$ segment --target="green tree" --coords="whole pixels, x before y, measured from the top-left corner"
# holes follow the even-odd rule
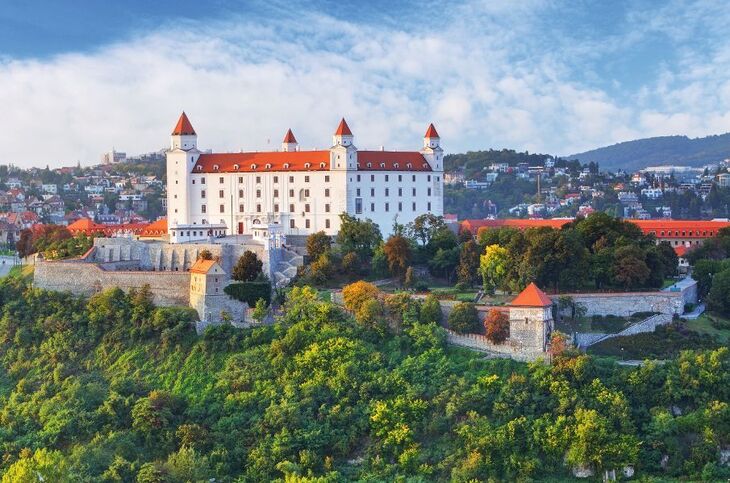
[[[480,251],[479,247],[474,240],[471,238],[462,244],[459,254],[459,264],[457,270],[457,276],[458,282],[471,287],[478,283],[480,278],[479,274],[480,264]]]
[[[639,247],[631,245],[626,245],[620,247],[615,250],[615,257],[612,269],[613,278],[616,284],[623,286],[626,290],[641,286],[648,278],[650,274],[649,266],[645,263],[643,253]]]
[[[198,257],[199,260],[213,260],[213,255],[211,251],[207,249],[204,249],[199,252]]]
[[[246,250],[242,256],[238,260],[236,264],[233,268],[232,277],[234,280],[246,282],[254,281],[262,272],[263,263],[253,251]]]
[[[307,253],[311,261],[312,260],[316,260],[322,255],[330,250],[331,246],[331,238],[323,230],[312,234],[307,237],[306,244]]]
[[[357,275],[361,273],[362,269],[362,263],[359,257],[356,252],[348,252],[343,256],[341,264],[344,273],[350,275]]]
[[[497,245],[488,245],[485,249],[484,253],[480,258],[480,270],[483,281],[484,290],[490,293],[494,293],[495,289],[504,287],[509,267],[509,253],[507,249]]]
[[[8,468],[2,477],[2,483],[35,483],[41,481],[64,483],[73,481],[69,471],[67,462],[63,456],[59,451],[51,450],[41,448],[31,453],[28,449],[23,451],[20,458]]]
[[[368,219],[364,220],[360,220],[346,213],[340,214],[340,227],[337,237],[337,241],[343,253],[356,252],[363,259],[368,259],[372,256],[375,249],[382,241],[382,236],[377,225]]]
[[[438,299],[434,294],[430,294],[425,298],[420,311],[420,322],[426,324],[431,323],[440,324],[443,319],[443,313]]]
[[[473,303],[462,302],[454,306],[448,318],[448,325],[450,329],[460,334],[471,333],[478,333],[480,328],[480,324],[477,310]]]
[[[429,213],[418,216],[406,226],[406,231],[408,236],[418,241],[423,246],[427,246],[435,234],[441,230],[447,229],[443,217]]]
[[[712,283],[707,300],[709,309],[716,311],[726,316],[730,316],[730,269],[726,269],[713,276]]]
[[[268,308],[267,304],[265,300],[260,297],[257,301],[252,314],[253,319],[259,323],[263,323],[263,322],[268,314]]]

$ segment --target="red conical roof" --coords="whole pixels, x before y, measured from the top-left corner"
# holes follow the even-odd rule
[[[512,306],[535,307],[544,307],[552,305],[552,300],[533,282],[528,285],[510,304]]]
[[[189,120],[184,111],[183,111],[171,135],[196,135],[196,134]]]
[[[335,135],[347,135],[351,136],[353,134],[352,133],[344,118],[345,117],[343,117],[335,133]]]
[[[283,140],[283,143],[297,143],[292,131],[289,129],[286,134]]]
[[[433,124],[432,122],[428,127],[424,137],[427,138],[438,138],[440,137]]]

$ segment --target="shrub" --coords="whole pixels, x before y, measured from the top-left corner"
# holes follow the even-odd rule
[[[443,313],[439,301],[435,295],[431,294],[426,297],[421,307],[420,316],[421,323],[433,323],[440,324],[443,319]]]
[[[505,313],[496,309],[491,309],[488,314],[484,322],[485,334],[488,339],[495,344],[499,344],[505,341],[509,335],[509,318]]]
[[[452,310],[448,318],[448,322],[449,328],[458,333],[477,333],[479,330],[479,322],[478,313],[474,304],[463,302],[456,305]]]
[[[271,302],[271,283],[268,281],[258,281],[256,282],[248,282],[232,283],[224,288],[224,292],[231,297],[237,300],[245,302],[251,307],[254,307],[259,299],[264,299],[267,305]]]
[[[357,313],[362,305],[369,299],[375,299],[379,297],[380,293],[379,289],[373,284],[363,281],[358,281],[344,287],[342,292],[345,308],[353,313]]]

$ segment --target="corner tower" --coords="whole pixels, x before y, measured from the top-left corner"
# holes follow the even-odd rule
[[[298,150],[298,143],[291,129],[288,130],[282,142],[282,151],[287,152],[292,152]]]
[[[354,138],[353,134],[343,116],[333,136],[333,145],[330,150],[331,156],[330,169],[340,171],[357,169],[357,148],[353,145]]]
[[[191,173],[200,154],[197,148],[197,135],[185,112],[182,112],[171,134],[170,148],[166,153],[167,185],[167,208],[168,234],[177,225],[190,225],[190,209]]]
[[[553,329],[552,301],[535,283],[531,283],[509,304],[509,312],[510,340],[520,346],[523,350],[533,352],[545,352]]]

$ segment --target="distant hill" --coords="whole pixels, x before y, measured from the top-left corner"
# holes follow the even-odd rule
[[[602,169],[612,170],[623,169],[627,171],[634,171],[647,166],[673,164],[678,165],[701,166],[705,164],[714,163],[730,157],[730,132],[720,135],[715,135],[699,138],[689,138],[685,136],[668,136],[648,138],[625,142],[568,156],[568,159],[578,159],[584,164],[592,161],[598,163]]]

